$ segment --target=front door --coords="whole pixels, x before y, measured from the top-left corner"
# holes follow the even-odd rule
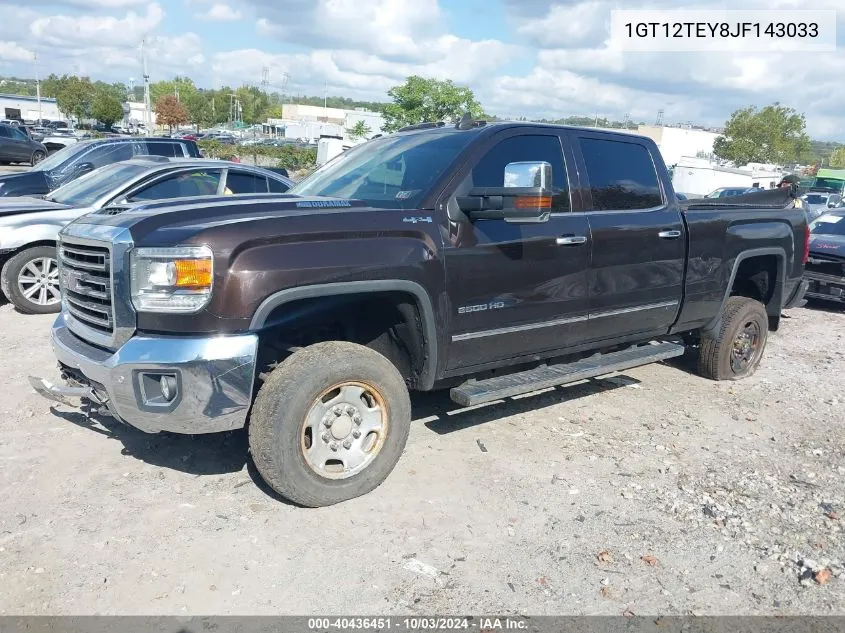
[[[613,137],[578,131],[571,133],[572,147],[579,163],[580,182],[592,238],[591,262],[589,276],[590,311],[589,327],[591,340],[597,341],[630,335],[665,333],[677,317],[682,297],[686,251],[686,233],[677,202],[666,195],[658,177],[658,164],[663,171],[663,177],[668,178],[655,145],[621,135]]]
[[[458,177],[459,184],[448,200],[449,234],[444,252],[447,287],[452,312],[448,369],[485,365],[565,347],[584,338],[588,308],[587,271],[590,250],[589,227],[585,215],[572,213],[569,179],[561,139],[556,133],[543,133],[534,129],[528,132],[511,129],[494,136]],[[473,187],[503,187],[506,164],[521,161],[545,161],[552,165],[553,208],[548,222],[514,223],[498,219],[470,220],[458,207],[455,199]]]

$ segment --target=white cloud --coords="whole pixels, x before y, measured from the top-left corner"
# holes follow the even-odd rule
[[[136,45],[154,29],[160,25],[164,17],[164,11],[158,3],[152,3],[147,6],[145,14],[140,15],[130,10],[122,19],[111,16],[72,16],[60,15],[38,18],[30,24],[31,35],[42,43],[58,46],[89,45],[101,46],[106,45]]]
[[[34,52],[21,46],[15,42],[7,41],[0,41],[0,62],[34,62]]]
[[[223,3],[216,3],[204,12],[195,16],[202,21],[223,22],[239,21],[242,17],[241,12],[232,8],[228,5]]]

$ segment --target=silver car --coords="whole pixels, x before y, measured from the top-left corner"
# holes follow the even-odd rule
[[[811,191],[800,197],[805,204],[807,216],[809,221],[813,221],[830,209],[837,209],[843,207],[843,199],[841,195],[833,193]]]
[[[42,198],[19,197],[0,199],[0,287],[8,300],[24,313],[50,313],[60,311],[60,296],[55,243],[58,232],[66,225],[81,216],[109,205],[174,198],[221,195],[278,194],[285,192],[294,184],[289,178],[270,170],[220,160],[158,157],[151,156],[136,158],[102,167],[59,188]]]

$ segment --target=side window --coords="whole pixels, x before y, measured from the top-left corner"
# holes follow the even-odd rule
[[[132,145],[128,143],[117,143],[99,146],[84,154],[75,162],[80,163],[90,162],[97,168],[125,160],[130,160],[133,156],[133,152]]]
[[[13,139],[19,141],[28,141],[29,137],[25,133],[19,129],[11,128],[10,131]]]
[[[182,173],[167,177],[132,194],[129,200],[134,201],[155,200],[186,197],[216,195],[221,176],[221,170],[203,170],[194,172]]]
[[[11,128],[7,127],[4,125],[0,125],[0,138],[12,138],[12,132]]]
[[[154,142],[146,141],[147,155],[163,156],[166,157],[183,157],[184,155],[181,147],[178,143],[158,142]]]
[[[632,210],[653,208],[663,204],[662,196],[656,171],[650,154],[646,147],[637,143],[591,138],[580,138],[579,143],[586,167],[594,210]]]
[[[243,172],[229,170],[224,191],[226,195],[233,194],[268,193],[267,179],[265,177]]]
[[[269,186],[269,191],[272,193],[286,193],[289,189],[288,185],[282,181],[271,178],[268,178]]]
[[[541,135],[521,135],[508,138],[500,142],[488,151],[475,166],[462,185],[461,189],[468,189],[474,187],[501,187],[505,185],[504,180],[505,167],[511,162],[532,161],[545,161],[552,165],[552,186],[554,193],[552,204],[552,212],[563,212],[571,210],[568,181],[560,140],[557,136]]]

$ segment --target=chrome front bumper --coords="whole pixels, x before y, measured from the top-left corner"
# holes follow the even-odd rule
[[[114,353],[92,346],[80,339],[68,329],[62,313],[53,325],[51,338],[55,355],[70,379],[70,387],[54,385],[43,379],[30,378],[31,385],[45,398],[66,403],[68,397],[81,398],[107,408],[111,415],[140,430],[151,433],[163,431],[188,434],[219,432],[244,427],[251,403],[255,372],[258,337],[252,334],[193,338],[135,335]],[[164,401],[155,379],[160,373],[175,377],[176,395],[171,401]]]

